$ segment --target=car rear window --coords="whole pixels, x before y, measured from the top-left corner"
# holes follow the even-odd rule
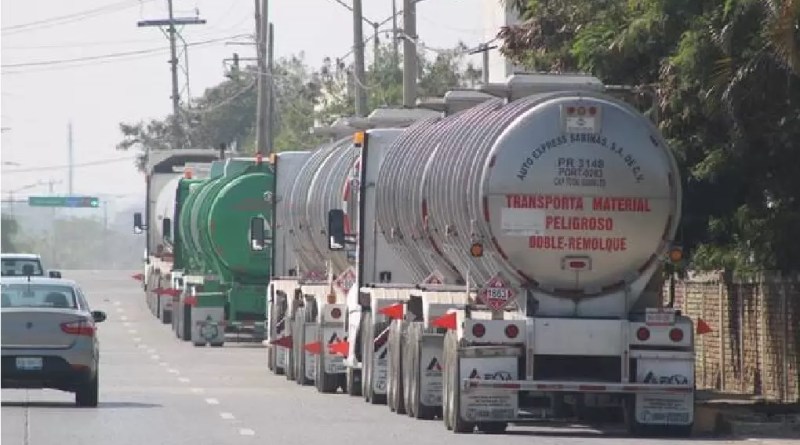
[[[46,308],[67,308],[76,309],[77,305],[75,293],[71,287],[60,285],[29,284],[25,283],[13,284],[3,283],[0,287],[2,290],[2,308],[21,308],[25,307]]]
[[[4,258],[2,261],[2,267],[0,270],[2,272],[2,276],[24,276],[23,266],[28,265],[33,266],[33,275],[39,276],[43,275],[43,271],[41,267],[40,261],[33,259],[11,258]]]

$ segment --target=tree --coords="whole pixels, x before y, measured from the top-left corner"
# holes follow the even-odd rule
[[[1,244],[0,249],[2,252],[13,253],[24,251],[24,242],[19,239],[19,225],[14,215],[4,214],[2,216],[2,229],[0,232]]]
[[[657,95],[660,126],[680,162],[684,179],[685,204],[682,235],[696,267],[749,269],[758,268],[799,269],[800,254],[791,242],[800,235],[800,180],[793,167],[800,160],[795,141],[800,140],[800,70],[800,0],[548,0],[514,0],[524,20],[520,25],[504,28],[499,35],[503,40],[502,51],[517,62],[538,70],[590,72],[609,84],[653,85]]]

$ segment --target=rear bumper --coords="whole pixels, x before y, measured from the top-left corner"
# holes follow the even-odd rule
[[[467,391],[483,389],[513,392],[521,392],[525,391],[536,392],[614,393],[625,394],[647,393],[652,394],[690,394],[694,392],[694,385],[623,383],[570,382],[513,380],[499,381],[493,380],[463,379],[462,384],[463,391]]]
[[[39,388],[56,389],[66,391],[74,391],[80,386],[90,381],[96,373],[95,367],[82,364],[70,364],[63,357],[42,355],[42,368],[38,370],[21,370],[17,368],[16,357],[30,357],[36,355],[28,354],[21,355],[11,354],[3,354],[2,359],[2,388]]]

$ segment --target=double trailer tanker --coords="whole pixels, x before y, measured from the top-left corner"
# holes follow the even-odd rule
[[[264,297],[270,276],[271,208],[268,203],[272,194],[273,179],[272,166],[258,158],[231,158],[214,161],[211,165],[209,177],[201,181],[184,180],[188,193],[178,204],[176,210],[178,233],[182,243],[181,253],[185,255],[184,268],[176,273],[180,275],[181,292],[178,299],[174,329],[181,339],[190,341],[196,346],[222,346],[226,339],[226,333],[236,333],[237,339],[261,341],[265,336],[266,307]]]
[[[640,112],[604,93],[604,85],[593,77],[576,75],[515,75],[504,85],[489,85],[480,93],[446,95],[469,105],[421,120],[406,128],[374,128],[354,134],[357,156],[351,172],[359,177],[341,207],[328,210],[327,249],[352,256],[355,279],[345,297],[345,338],[323,351],[343,356],[346,392],[372,403],[387,403],[392,411],[422,418],[441,417],[447,429],[457,432],[503,432],[509,424],[545,420],[590,420],[614,412],[635,433],[658,429],[681,435],[689,434],[694,420],[694,345],[692,320],[659,302],[661,271],[671,252],[680,217],[682,195],[678,168],[662,135]],[[286,299],[304,299],[301,293],[286,293]],[[269,351],[280,353],[280,341]]]
[[[202,178],[208,175],[208,164],[218,156],[214,150],[191,149],[185,150],[154,151],[150,153],[145,167],[146,195],[144,214],[137,212],[133,215],[133,227],[134,233],[145,235],[144,272],[134,276],[142,281],[148,306],[153,314],[165,323],[171,323],[172,303],[177,291],[173,285],[172,271],[176,260],[176,244],[174,214],[179,181],[185,175]]]

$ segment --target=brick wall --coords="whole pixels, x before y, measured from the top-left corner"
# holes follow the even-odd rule
[[[679,308],[697,324],[702,318],[711,328],[711,332],[696,336],[696,380],[698,389],[715,389],[723,392],[759,395],[769,400],[788,402],[800,402],[800,378],[798,371],[800,360],[800,276],[783,276],[771,273],[748,279],[732,278],[721,273],[691,275],[687,280],[678,280],[675,287],[675,307]],[[668,288],[665,282],[665,296]]]

